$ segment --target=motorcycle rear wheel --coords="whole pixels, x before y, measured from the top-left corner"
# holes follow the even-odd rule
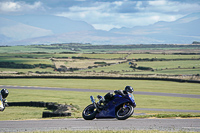
[[[126,106],[124,109],[122,105],[117,111],[116,114],[116,118],[119,120],[124,120],[128,118],[134,113],[134,109],[132,105],[126,105]]]
[[[83,110],[82,115],[85,120],[93,120],[95,117],[97,113],[95,106],[92,104],[89,105]]]

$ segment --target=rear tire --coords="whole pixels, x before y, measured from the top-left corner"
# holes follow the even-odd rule
[[[128,118],[134,113],[134,109],[132,105],[125,105],[127,106],[124,110],[122,105],[116,112],[116,118],[119,120],[124,120]]]
[[[95,106],[92,104],[89,105],[83,110],[82,115],[85,120],[93,120],[95,117],[97,113]]]

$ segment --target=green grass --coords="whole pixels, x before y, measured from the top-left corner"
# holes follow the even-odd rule
[[[122,80],[100,79],[30,79],[22,78],[24,79],[0,79],[0,85],[8,85],[31,86],[53,87],[70,88],[91,89],[114,90],[124,89],[125,85],[132,85],[135,91],[154,92],[172,93],[189,94],[193,94],[200,95],[200,84],[190,83],[182,83],[165,81],[147,80]],[[127,54],[81,54],[83,53],[75,54],[58,54],[54,53],[71,51],[72,50],[62,49],[44,49],[48,46],[41,48],[37,48],[37,46],[17,46],[13,47],[0,47],[0,53],[5,53],[0,56],[0,61],[11,61],[16,63],[33,64],[53,64],[48,58],[55,57],[70,57],[75,56],[93,58],[101,58],[106,59],[123,58],[127,56]],[[81,117],[81,113],[85,106],[91,103],[89,96],[91,95],[95,96],[99,94],[103,95],[106,93],[93,93],[62,91],[54,91],[14,89],[9,89],[10,94],[7,100],[10,102],[36,101],[53,102],[64,104],[71,104],[79,106],[80,108],[79,112],[73,113],[71,117]],[[123,74],[194,74],[199,74],[200,68],[200,61],[196,60],[188,60],[184,61],[165,61],[143,62],[135,62],[140,66],[151,67],[158,70],[153,72],[151,71],[145,71],[133,70],[128,63],[121,64],[85,70],[87,71],[106,72],[112,72],[117,71]],[[137,106],[137,108],[146,108],[169,109],[194,110],[200,110],[200,100],[193,98],[169,97],[159,96],[139,95],[135,95]],[[12,120],[35,119],[40,119],[45,108],[23,107],[9,107],[2,113],[0,113],[0,120]],[[199,116],[200,113],[191,113],[185,114],[178,112],[167,112],[149,111],[135,110],[135,113],[146,113],[146,116],[139,116],[142,117],[188,117]],[[131,54],[127,59],[151,58],[180,59],[199,58],[200,55],[174,55],[152,54]],[[42,69],[38,68],[32,69],[14,69],[0,68],[0,71],[13,71],[24,72],[33,71],[31,72],[40,71],[44,71],[53,72],[53,68]],[[31,52],[47,52],[50,54],[28,54]],[[91,52],[92,51],[87,49],[83,51]],[[192,68],[195,67],[195,69],[185,69],[187,68]],[[103,51],[103,49],[99,49],[98,51]],[[15,58],[19,56],[24,58]],[[179,66],[184,69],[178,69]],[[169,69],[171,68],[177,68],[175,69]]]
[[[39,47],[36,45],[29,45],[25,46],[20,46],[4,47],[0,47],[0,53],[23,53],[38,52],[42,52],[53,53],[57,52],[55,53],[66,52],[71,52],[71,50],[65,49],[59,48],[61,49],[48,49],[44,48],[45,46],[42,48],[43,47]],[[47,45],[46,47],[48,47]]]
[[[142,59],[149,58],[150,59],[154,58],[161,59],[199,59],[200,57],[200,55],[179,55],[165,54],[132,54],[127,58],[130,59],[140,59],[138,58]]]
[[[82,110],[88,105],[91,104],[90,98],[89,98],[92,94],[95,98],[98,95],[105,95],[105,93],[85,92],[62,91],[42,90],[36,90],[14,89],[10,89],[8,88],[9,91],[8,102],[18,102],[37,101],[52,102],[56,102],[62,104],[72,104],[77,106],[80,108],[77,112],[73,113],[71,117],[81,117]],[[191,98],[166,97],[157,96],[139,95],[135,95],[135,99],[137,104],[137,108],[148,108],[169,109],[194,110],[199,110],[200,103],[199,99]],[[34,119],[41,119],[42,115],[42,112],[46,110],[44,108],[22,107],[7,107],[3,113],[0,113],[0,116],[1,120],[13,120]],[[167,112],[155,112],[161,115],[166,116]],[[199,113],[189,113],[192,115],[197,116],[195,115],[200,115]],[[139,113],[142,111],[138,110],[135,110],[135,113]],[[180,112],[176,112],[175,115],[180,115]],[[151,111],[145,111],[145,113],[150,113],[151,115]]]
[[[200,95],[200,84],[196,83],[183,83],[166,81],[146,80],[122,80],[102,79],[47,79],[49,78],[43,79],[38,79],[40,78],[34,79],[29,79],[24,78],[20,79],[0,79],[0,85],[9,85],[30,86],[34,86],[53,87],[70,88],[91,89],[115,90],[124,89],[125,85],[129,85],[133,87],[135,91],[156,92],[172,93],[189,94],[195,94]]]
[[[136,62],[137,64],[137,66],[151,67],[151,68],[156,69],[160,69],[173,68],[177,68],[177,70],[180,65],[180,68],[194,68],[192,67],[199,68],[200,66],[200,61],[198,60],[188,60],[186,61],[162,61],[146,62]]]
[[[60,61],[58,62],[63,62],[66,66],[68,68],[88,68],[90,66],[98,66],[103,64],[95,64],[95,62],[104,62],[108,64],[111,63],[117,63],[121,61],[122,60],[110,60],[92,59],[86,60],[88,59],[75,59],[77,60],[72,59],[72,60],[71,59],[67,60]]]
[[[159,118],[177,118],[175,117],[185,118],[192,117],[190,118],[195,117],[200,117],[200,114],[196,115],[192,114],[175,114],[171,113],[165,114],[161,114],[157,113],[159,114],[147,115],[142,115],[134,116],[134,118],[150,118],[154,117]]]
[[[83,79],[0,79],[0,85],[9,85],[32,86],[54,87],[71,88],[94,89],[114,90],[123,89],[126,85],[130,85],[134,87],[135,91],[161,92],[171,93],[194,94],[200,94],[200,85],[192,83],[182,83],[162,81],[156,81],[134,80],[111,80],[89,79],[91,80]],[[73,113],[71,117],[81,117],[81,113],[84,108],[91,103],[89,96],[93,95],[95,97],[98,95],[105,95],[105,93],[85,92],[66,91],[38,90],[13,89],[9,89],[9,87],[6,88],[9,90],[9,95],[7,99],[10,102],[22,102],[33,101],[56,102],[62,104],[71,104],[76,105],[81,109],[77,112]],[[192,110],[200,110],[200,100],[195,98],[168,97],[164,96],[137,95],[135,95],[135,99],[137,104],[137,108],[146,108],[169,109]],[[11,120],[34,119],[40,119],[42,112],[46,109],[42,108],[16,107],[9,107],[2,113],[0,113],[0,117],[3,120]],[[170,113],[168,112],[148,111],[136,110],[135,109],[135,113],[140,113],[155,114],[159,114],[163,116],[166,116]],[[177,112],[173,112],[173,115],[183,115],[183,113]],[[196,116],[200,115],[199,113],[188,113],[191,115]]]
[[[81,117],[82,110],[88,105],[91,104],[90,97],[92,95],[97,96],[98,94],[103,95],[103,93],[89,93],[81,92],[61,91],[55,91],[35,90],[15,89],[8,89],[9,91],[9,96],[7,97],[7,101],[10,102],[23,102],[36,101],[51,102],[55,102],[61,104],[72,104],[78,106],[79,108],[78,112],[74,112],[70,118],[73,117]],[[0,120],[14,120],[33,119],[41,119],[42,117],[42,112],[47,110],[44,109],[46,108],[28,107],[7,107],[2,114],[1,112],[0,115]]]
[[[0,57],[0,62],[13,62],[18,63],[29,64],[33,65],[34,64],[48,64],[52,65],[52,61],[48,59],[39,59],[25,58],[21,58],[11,57],[13,58],[7,57]]]
[[[55,69],[51,68],[47,67],[49,68],[42,69],[44,68],[40,68],[26,69],[21,69],[7,68],[0,68],[0,73],[1,71],[5,71],[9,72],[7,71],[12,72],[22,72],[27,73],[31,71],[32,72],[36,72],[37,71],[42,72],[46,72],[57,73],[53,71]]]
[[[113,59],[111,60],[101,60],[109,63],[110,62],[115,62],[126,61],[124,60],[112,60],[118,58],[123,58],[127,56],[131,59],[134,58],[153,58],[158,57],[156,58],[175,59],[179,58],[184,59],[190,59],[195,58],[195,59],[199,58],[200,55],[175,55],[153,54],[131,54],[129,57],[128,54],[85,54],[81,53],[73,54],[61,54],[51,53],[45,54],[25,53],[6,53],[0,56],[0,62],[2,61],[6,61],[18,63],[29,64],[33,65],[34,64],[51,64],[52,66],[53,62],[48,58],[54,57],[59,58],[65,58],[74,56],[77,57],[97,58],[106,59]],[[200,61],[198,60],[184,60],[180,61],[167,61],[135,62],[137,66],[150,67],[154,69],[156,71],[145,71],[137,70],[136,68],[135,72],[130,66],[128,62],[120,64],[103,67],[94,68],[85,70],[80,70],[80,72],[85,71],[114,73],[121,74],[170,74],[168,75],[177,74],[199,74],[198,72],[200,68]],[[99,60],[97,59],[95,60],[76,60],[72,63],[68,62],[69,63],[65,66],[67,67],[80,68],[84,68],[85,65],[86,69],[89,66],[94,66],[96,65],[92,62],[98,62]],[[34,70],[19,70],[15,69],[11,70],[11,69],[0,68],[0,71],[16,71],[23,72],[34,71],[32,72],[39,71],[44,71],[40,69]],[[44,70],[49,72],[53,72],[53,69],[49,70]],[[0,47],[0,49],[3,48],[5,47]],[[32,47],[34,46],[30,46],[28,47]]]
[[[146,71],[130,68],[129,62],[125,63],[114,65],[103,67],[95,68],[84,70],[81,71],[85,71],[106,72],[117,72],[123,74],[167,74],[171,75],[178,74],[199,74],[200,65],[200,61],[196,60],[190,60],[192,61],[187,60],[189,61],[163,61],[145,62],[134,62],[137,63],[137,67],[140,66],[146,67],[150,67],[154,69],[154,71]]]
[[[38,59],[28,58],[24,58],[8,57],[0,57],[0,62],[12,62],[20,64],[28,64],[32,65],[37,64],[42,64],[53,65],[52,61],[48,59]],[[28,71],[37,72],[35,71],[46,72],[53,72],[54,69],[52,68],[47,68],[43,69],[41,68],[27,69],[23,69],[7,68],[0,68],[0,71],[4,71],[19,72],[23,72],[27,73]]]
[[[72,52],[77,52],[73,50],[78,50],[78,52],[86,52],[89,53],[96,52],[100,53],[113,52],[126,52],[124,51],[131,52],[139,53],[144,52],[154,50],[157,52],[161,52],[160,53],[164,51],[165,53],[170,52],[168,53],[175,52],[187,52],[186,50],[188,49],[193,50],[196,52],[199,48],[199,46],[197,44],[196,46],[192,45],[152,45],[87,45],[83,44],[79,45],[73,44],[69,44],[71,45],[59,45],[55,46],[49,45],[34,45],[20,46],[4,47],[0,47],[0,53],[19,53],[24,52],[28,53],[33,52],[45,52],[49,53]]]
[[[193,69],[167,69],[152,71],[143,71],[139,70],[133,71],[133,70],[125,72],[122,73],[124,74],[158,74],[173,75],[184,75],[182,76],[187,75],[193,75],[200,74],[200,68],[197,68]]]
[[[75,57],[79,55],[80,54],[58,54],[54,53],[56,54],[50,53],[43,54],[29,53],[4,53],[6,54],[2,54],[1,57],[7,57],[14,58],[12,57],[21,58],[37,58],[35,59],[39,58],[37,59],[44,58],[51,58],[51,57],[55,58],[59,57],[58,58],[62,57],[65,58],[69,57],[71,58],[72,56],[76,56]]]
[[[87,105],[91,103],[90,98],[89,98],[92,94],[95,98],[98,94],[103,95],[107,93],[101,93],[87,92],[89,93],[82,92],[64,91],[36,90],[15,89],[9,89],[10,94],[7,100],[11,102],[35,101],[54,102],[60,103],[64,104],[64,103],[77,105],[82,109]],[[136,102],[138,108],[152,108],[167,109],[171,109],[192,110],[200,110],[199,106],[200,106],[200,99],[190,98],[173,97],[161,96],[140,95],[135,95]]]
[[[172,109],[189,110],[200,110],[199,106],[200,108],[200,99],[190,98],[173,97],[162,96],[158,96],[142,95],[135,95],[136,102],[138,106],[136,107],[141,108],[149,108],[166,109]]]
[[[134,69],[130,68],[131,67],[127,64],[129,63],[121,63],[123,64],[112,65],[104,67],[95,68],[84,70],[81,71],[91,71],[102,72],[100,71],[109,72],[114,72],[115,71],[122,72],[122,70],[132,71]]]
[[[44,108],[30,107],[6,107],[6,108],[3,113],[2,111],[0,114],[0,120],[23,120],[27,119],[25,120],[30,119],[41,119],[42,117],[43,110],[44,111],[48,111]]]
[[[124,58],[129,54],[82,54],[81,57],[93,58],[97,58],[110,59],[123,58]]]

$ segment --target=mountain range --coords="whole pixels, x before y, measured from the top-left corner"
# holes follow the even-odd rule
[[[200,12],[191,14],[172,22],[168,22],[160,21],[151,25],[145,26],[139,26],[131,28],[121,27],[123,28],[114,28],[109,31],[97,30],[91,25],[83,21],[77,21],[69,19],[69,18],[50,15],[28,15],[12,16],[0,15],[0,45],[18,45],[41,44],[64,43],[79,43],[104,44],[189,44],[195,41],[200,41]]]

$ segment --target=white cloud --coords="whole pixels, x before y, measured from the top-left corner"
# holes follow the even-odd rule
[[[156,1],[151,1],[147,2],[150,4],[148,5],[157,6],[161,6],[166,5],[167,1],[165,0],[160,0]]]
[[[159,21],[173,21],[183,16],[184,15],[166,14],[152,12],[142,13],[144,12],[134,13],[122,13],[110,12],[103,10],[105,8],[101,8],[103,7],[101,4],[101,7],[84,7],[85,8],[78,7],[74,7],[70,8],[69,12],[64,12],[55,14],[58,16],[61,16],[70,18],[74,20],[80,20],[85,21],[90,24],[96,29],[109,30],[113,28],[127,27],[131,28],[135,26],[142,26],[152,24]]]
[[[3,12],[15,12],[20,10],[21,6],[20,4],[13,2],[1,2],[0,5],[0,11]]]
[[[200,11],[200,5],[197,3],[186,3],[179,1],[181,2],[176,1],[164,0],[159,0],[157,1],[150,1],[148,2],[149,6],[145,9],[148,11],[152,12],[169,13],[176,13],[183,14],[187,12],[188,13],[196,12]]]
[[[112,3],[116,5],[119,6],[120,6],[124,3],[121,1],[116,1]]]
[[[121,28],[121,26],[110,24],[92,24],[92,25],[95,29],[108,31],[109,30],[115,28]]]
[[[26,3],[21,1],[21,2],[5,1],[1,2],[0,3],[0,13],[4,13],[17,12],[22,12],[27,13],[27,12],[39,9],[42,10],[40,9],[45,9],[42,7],[42,3],[40,2],[36,2],[31,5],[32,4],[28,4]]]
[[[2,1],[4,2],[0,2],[0,13],[8,13],[12,14],[16,12],[17,13],[22,13],[26,14],[27,13],[41,14],[41,11],[47,10],[49,14],[53,14],[59,16],[63,16],[75,20],[85,21],[93,26],[98,29],[108,30],[112,28],[127,27],[142,26],[152,24],[159,21],[174,21],[179,18],[190,13],[196,12],[200,12],[200,7],[199,3],[191,2],[187,2],[179,0],[133,0],[119,0],[113,1],[97,0],[99,1],[83,0],[41,0],[30,3],[26,0],[17,0],[13,1],[7,0]]]

